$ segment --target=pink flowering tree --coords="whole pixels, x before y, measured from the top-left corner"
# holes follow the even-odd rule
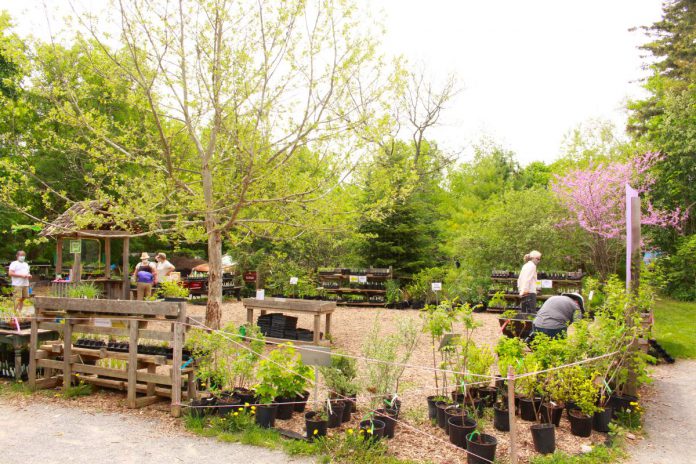
[[[593,163],[585,169],[575,169],[562,175],[556,175],[551,184],[553,190],[561,202],[570,212],[569,222],[577,225],[588,232],[591,238],[589,243],[591,260],[596,271],[604,277],[615,271],[624,249],[625,225],[625,185],[629,184],[641,194],[648,193],[655,180],[649,169],[661,159],[662,155],[650,152],[623,162]],[[655,208],[649,200],[643,199],[642,223],[647,225],[678,228],[687,215],[679,209],[672,211],[662,211]]]

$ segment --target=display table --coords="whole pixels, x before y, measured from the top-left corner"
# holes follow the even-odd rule
[[[247,323],[254,325],[254,309],[260,310],[260,315],[265,315],[268,311],[272,311],[282,313],[296,313],[313,315],[314,319],[313,329],[314,331],[313,344],[319,344],[321,331],[321,316],[325,315],[325,337],[330,336],[331,316],[336,308],[335,302],[312,300],[277,298],[266,298],[262,300],[254,298],[246,298],[242,300],[247,310]],[[303,343],[293,340],[266,338],[267,340],[274,341],[292,341],[300,344]]]
[[[21,380],[21,369],[22,363],[21,356],[23,348],[29,348],[31,336],[31,329],[27,329],[16,331],[0,329],[0,344],[9,345],[13,347],[15,356],[15,380]],[[39,330],[37,334],[38,341],[41,342],[52,340],[57,340],[59,337],[59,333],[52,330]]]

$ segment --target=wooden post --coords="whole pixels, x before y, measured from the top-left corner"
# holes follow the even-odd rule
[[[510,464],[518,464],[517,447],[517,430],[515,412],[515,393],[514,384],[515,374],[512,366],[508,366],[507,380],[508,398],[509,419],[510,455]]]
[[[331,326],[331,318],[332,314],[329,312],[330,313],[326,313],[325,320],[325,338],[328,338],[330,334]]]
[[[137,380],[137,370],[138,360],[137,355],[138,333],[138,327],[139,325],[137,320],[129,320],[129,352],[127,370],[128,385],[127,398],[127,404],[129,408],[136,408]]]
[[[111,277],[111,241],[110,237],[106,237],[104,242],[105,264],[105,278],[108,279]]]
[[[66,392],[71,385],[72,373],[71,365],[72,351],[72,322],[67,316],[64,320],[64,326],[63,335],[64,339],[63,356],[64,360],[63,365],[63,391]]]
[[[180,320],[174,323],[173,346],[172,373],[171,402],[171,415],[178,418],[181,414],[181,392],[182,388],[181,381],[182,352],[184,327]]]
[[[35,317],[31,321],[30,343],[29,366],[28,379],[29,387],[33,392],[36,388],[36,358],[38,342],[38,324],[39,310],[35,308]]]
[[[314,333],[313,342],[315,345],[319,345],[320,341],[320,336],[321,322],[320,315],[315,313],[314,318]]]
[[[81,253],[75,253],[74,255],[73,274],[72,278],[72,282],[80,282],[81,280]]]
[[[62,237],[57,239],[56,250],[56,257],[55,270],[56,278],[58,274],[62,274],[62,269],[63,261],[62,263],[63,245],[63,241]]]
[[[122,296],[124,300],[130,300],[130,275],[128,262],[129,250],[129,238],[125,237],[123,240],[122,267],[123,279],[123,294]]]

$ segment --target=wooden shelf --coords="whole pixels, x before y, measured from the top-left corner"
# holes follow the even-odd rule
[[[549,280],[556,283],[567,284],[571,284],[582,285],[582,280],[580,279],[567,280],[547,279],[540,278],[537,280]],[[495,281],[508,282],[516,282],[518,279],[518,277],[491,277],[491,280]]]
[[[336,289],[324,288],[322,287],[323,290],[329,293],[364,293],[381,294],[385,294],[387,290],[379,289],[362,289],[340,288]]]
[[[518,300],[522,298],[519,295],[515,294],[503,294],[505,295],[502,295],[505,299]],[[553,296],[557,296],[559,295],[551,294],[543,294],[541,295],[537,294],[537,300],[545,300]],[[493,297],[497,294],[489,292],[488,295],[489,297]]]
[[[386,306],[386,302],[381,303],[377,302],[337,302],[338,305],[347,306],[354,306],[358,307],[363,306],[381,307]]]

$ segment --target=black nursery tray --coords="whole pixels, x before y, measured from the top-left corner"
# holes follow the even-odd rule
[[[0,329],[7,330],[17,330],[17,326],[14,321],[9,321],[11,322],[2,321],[4,322],[0,322]],[[31,322],[19,322],[20,330],[29,329],[31,326]]]

